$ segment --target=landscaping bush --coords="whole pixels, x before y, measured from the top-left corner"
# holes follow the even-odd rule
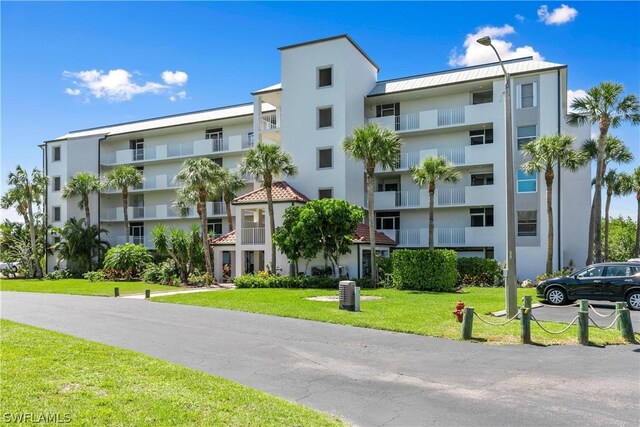
[[[105,281],[106,277],[103,271],[94,271],[92,272],[88,272],[83,275],[83,277],[91,282],[100,282]]]
[[[549,278],[552,278],[566,276],[570,275],[573,271],[571,267],[566,267],[562,270],[556,271],[550,274],[543,273],[536,276],[536,284],[543,280],[545,280]]]
[[[262,277],[254,275],[243,275],[235,278],[234,283],[237,288],[300,288],[315,289],[319,288],[334,289],[338,288],[339,279],[323,276],[304,276],[300,277],[288,276],[274,276]]]
[[[216,279],[207,273],[195,270],[197,271],[190,274],[188,278],[188,283],[192,285],[201,286],[212,286],[218,283],[217,282]]]
[[[450,292],[455,290],[457,275],[457,270],[456,266],[457,256],[456,252],[452,250],[396,250],[392,252],[392,283],[394,288],[409,290]]]
[[[176,268],[175,263],[172,259],[168,259],[158,264],[148,264],[142,275],[143,281],[150,283],[156,283],[166,285],[175,285],[179,281]]]
[[[139,277],[148,264],[152,262],[152,257],[148,250],[142,245],[135,245],[131,243],[122,245],[111,248],[107,251],[104,261],[104,268],[107,275],[114,279],[130,279]]]
[[[54,272],[49,273],[44,276],[45,280],[58,280],[72,278],[73,276],[68,270],[64,269],[59,269],[57,270],[52,271]]]
[[[496,260],[477,257],[469,258],[458,258],[457,263],[457,269],[458,273],[457,280],[457,285],[466,287],[473,286],[487,287],[496,286],[504,286],[502,279],[502,268]]]

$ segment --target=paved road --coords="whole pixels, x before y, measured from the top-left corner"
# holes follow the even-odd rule
[[[555,306],[547,305],[538,308],[534,308],[533,313],[538,320],[545,320],[569,323],[574,319],[578,312],[578,308],[577,304],[566,306]],[[615,315],[611,314],[615,311],[615,303],[599,301],[589,301],[590,307],[590,317],[599,327],[606,327],[611,325]],[[631,318],[634,331],[640,331],[640,311],[630,311]],[[602,317],[599,315],[607,316],[609,317]]]
[[[238,312],[127,299],[1,292],[1,317],[137,351],[230,379],[338,416],[349,422],[363,426],[404,425],[637,425],[640,412],[640,346],[612,346],[605,348],[570,346],[492,346]]]

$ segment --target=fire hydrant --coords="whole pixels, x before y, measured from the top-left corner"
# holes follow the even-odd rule
[[[463,313],[465,306],[465,305],[462,301],[458,301],[456,304],[455,308],[457,309],[452,312],[456,317],[458,322],[462,322],[463,318]]]

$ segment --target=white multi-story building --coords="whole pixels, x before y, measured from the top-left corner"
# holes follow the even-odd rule
[[[343,35],[280,48],[281,60],[281,83],[252,93],[253,103],[71,132],[45,143],[45,171],[52,178],[47,196],[47,223],[61,226],[68,217],[84,217],[75,200],[62,200],[60,190],[76,172],[88,171],[103,175],[116,165],[129,164],[141,169],[145,178],[143,187],[130,189],[131,241],[151,247],[150,232],[157,223],[186,228],[195,221],[195,209],[191,217],[181,218],[173,207],[176,187],[173,179],[187,157],[208,156],[226,168],[237,168],[244,153],[257,142],[279,144],[290,153],[300,172],[287,180],[288,187],[309,198],[337,197],[365,207],[366,199],[363,165],[346,157],[340,143],[355,128],[371,121],[398,131],[404,143],[397,169],[377,172],[375,200],[377,229],[396,241],[398,249],[428,246],[428,191],[414,185],[409,168],[428,156],[444,156],[461,170],[462,180],[456,184],[438,183],[435,198],[435,246],[456,249],[461,256],[477,256],[506,259],[504,89],[503,72],[497,63],[382,81],[377,81],[378,67],[349,36]],[[516,171],[517,253],[519,279],[529,278],[544,270],[547,249],[545,185],[542,177],[525,175],[518,167],[526,160],[518,148],[539,135],[563,133],[575,135],[577,144],[589,137],[589,127],[567,127],[567,65],[523,59],[504,62],[513,79],[513,135]],[[577,172],[557,171],[554,183],[554,269],[572,262],[579,265],[586,256],[590,192],[590,169],[585,167]],[[251,234],[251,239],[228,237],[219,241],[225,246],[224,258],[215,264],[233,263],[233,274],[264,267],[264,260],[270,260],[270,241],[264,206],[240,201],[233,207],[238,236]],[[108,230],[111,244],[124,243],[122,202],[118,192],[107,191],[91,199],[92,220]],[[210,229],[220,236],[229,231],[223,202],[211,201],[208,207]],[[361,275],[369,253],[362,244],[350,262],[351,275]],[[278,253],[278,266],[288,272],[287,258]],[[244,194],[260,187],[248,177]],[[49,270],[55,263],[54,256],[49,256]],[[281,212],[277,208],[276,225],[280,223]]]

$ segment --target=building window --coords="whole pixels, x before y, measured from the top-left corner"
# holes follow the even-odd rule
[[[54,177],[53,178],[53,191],[60,191],[61,189],[61,178],[60,176],[56,176]]]
[[[400,230],[400,213],[396,211],[397,212],[380,212],[376,213],[376,230]]]
[[[221,167],[223,166],[223,158],[221,157],[217,157],[212,159],[214,163]]]
[[[493,185],[494,183],[494,178],[493,173],[480,173],[476,174],[471,174],[471,186],[476,186]]]
[[[216,237],[222,235],[222,219],[218,218],[208,218],[207,221],[207,231],[210,235],[212,234]]]
[[[494,225],[493,208],[471,208],[470,211],[471,223],[471,227],[489,227]]]
[[[132,187],[135,190],[139,190],[144,189],[144,179],[143,177],[143,182]],[[140,174],[140,175],[144,177],[144,166],[137,166],[139,167],[135,167],[135,168]]]
[[[523,146],[537,138],[537,130],[535,125],[530,126],[517,127],[517,142],[518,150],[521,150]]]
[[[53,239],[53,244],[56,245],[60,243],[61,239],[61,237],[59,236],[54,236]]]
[[[473,105],[493,102],[493,91],[491,90],[489,91],[476,92],[472,93],[472,103]]]
[[[212,129],[207,129],[205,132],[205,139],[218,139],[216,140],[222,139],[223,135],[223,129],[221,128],[216,128]]]
[[[53,222],[60,222],[61,220],[61,207],[59,206],[54,206],[53,209]]]
[[[61,148],[60,146],[57,146],[53,147],[53,161],[56,162],[60,161],[61,159]]]
[[[317,109],[318,118],[317,116],[318,122],[318,128],[325,128],[332,127],[332,107],[322,107]]]
[[[518,219],[518,236],[537,236],[537,211],[517,211]]]
[[[523,84],[518,86],[517,92],[517,96],[518,108],[529,108],[537,106],[537,83],[529,83],[527,84]]]
[[[333,196],[333,189],[331,188],[320,188],[318,191],[318,199],[323,199],[332,198]]]
[[[144,139],[133,139],[135,140],[130,140],[130,150],[132,150],[132,160],[135,161],[144,160]]]
[[[376,117],[398,116],[400,111],[400,107],[399,103],[391,103],[387,104],[376,105]]]
[[[317,160],[318,158],[317,165],[318,169],[325,169],[333,167],[333,153],[332,148],[317,149]]]
[[[535,193],[537,190],[537,172],[533,172],[532,174],[527,174],[521,169],[517,169],[517,193]]]
[[[140,222],[130,222],[130,229],[129,233],[130,237],[130,241],[134,244],[144,244],[144,223]]]
[[[317,87],[319,88],[332,86],[332,67],[331,66],[327,67],[319,68],[318,70],[317,83]]]
[[[489,128],[485,129],[475,130],[469,131],[470,140],[470,144],[472,145],[493,144],[493,128]]]

